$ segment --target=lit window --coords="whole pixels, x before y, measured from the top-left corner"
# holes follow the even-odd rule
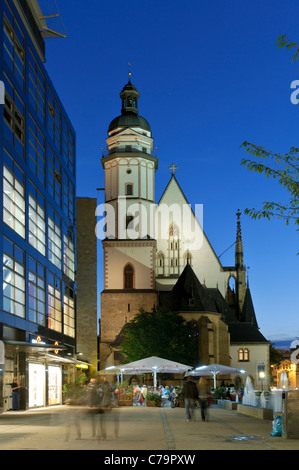
[[[43,197],[31,182],[29,182],[29,204],[28,219],[29,223],[28,238],[29,243],[42,254],[45,256],[46,250],[46,238],[45,207],[45,201]]]
[[[244,361],[249,361],[249,350],[248,349],[244,349]]]
[[[56,214],[54,210],[49,206],[48,225],[48,259],[55,265],[61,270],[62,252],[61,226],[60,217]]]
[[[243,349],[239,349],[238,352],[238,361],[244,361],[244,353]]]
[[[238,351],[238,360],[241,362],[248,362],[249,360],[249,351],[246,347],[245,349],[241,348]]]
[[[19,317],[25,318],[25,277],[24,252],[8,239],[3,238],[3,310]]]
[[[29,260],[29,272],[28,295],[28,304],[29,320],[34,322],[40,325],[45,326],[46,305],[45,296],[45,268],[31,258]]]
[[[62,314],[61,291],[61,281],[57,278],[51,273],[49,273],[48,278],[49,278],[48,289],[48,328],[52,329],[59,332],[62,332]]]
[[[75,278],[75,262],[74,249],[74,245],[70,237],[64,234],[63,238],[64,240],[64,257],[63,262],[64,265],[63,270],[64,274],[70,278],[72,280],[76,279]]]
[[[64,334],[69,336],[71,337],[75,337],[75,310],[74,295],[74,291],[70,288],[66,286],[65,291],[64,297],[64,301],[63,314],[64,312],[63,321],[63,326],[64,324],[63,330]]]
[[[4,152],[3,181],[3,221],[15,231],[23,238],[25,238],[25,201],[24,174],[15,162]]]

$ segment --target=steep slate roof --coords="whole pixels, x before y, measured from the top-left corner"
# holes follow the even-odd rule
[[[258,328],[258,325],[252,300],[251,293],[249,287],[247,287],[246,290],[244,302],[242,311],[241,316],[241,321],[251,323]]]
[[[254,324],[246,322],[236,322],[228,324],[228,328],[230,335],[230,343],[270,343],[262,334],[259,330]]]
[[[213,298],[216,304],[217,310],[218,312],[222,314],[223,320],[227,323],[232,322],[236,322],[238,321],[235,315],[230,308],[228,304],[221,293],[218,288],[207,288],[207,290]]]
[[[196,311],[217,312],[217,307],[213,298],[205,287],[201,284],[188,262],[177,282],[167,298],[164,305],[174,311]]]

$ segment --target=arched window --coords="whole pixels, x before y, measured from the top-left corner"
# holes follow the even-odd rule
[[[131,183],[126,183],[125,188],[125,192],[126,196],[134,195],[133,194],[133,184]]]
[[[165,259],[164,254],[160,251],[157,256],[157,275],[164,275],[165,261]]]
[[[241,347],[238,351],[238,361],[244,361],[244,352],[242,348]]]
[[[240,348],[238,351],[238,361],[243,362],[248,362],[249,360],[249,352],[248,348]]]
[[[244,350],[244,361],[249,361],[249,351],[246,347]]]
[[[131,264],[127,264],[124,269],[124,288],[127,289],[133,289],[134,287],[134,270],[132,265]]]
[[[174,222],[170,225],[169,230],[168,250],[169,264],[169,274],[172,275],[179,275],[180,271],[180,235],[178,226]]]

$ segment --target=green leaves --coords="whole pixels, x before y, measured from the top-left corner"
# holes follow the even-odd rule
[[[256,158],[254,159],[241,159],[241,165],[246,167],[250,171],[254,171],[277,180],[280,185],[288,192],[289,200],[287,204],[276,202],[264,202],[261,210],[251,209],[246,209],[244,213],[255,219],[265,218],[269,220],[274,217],[282,219],[288,224],[292,221],[299,226],[299,149],[295,147],[291,147],[290,151],[285,154],[273,153],[265,148],[245,141],[241,146],[245,148],[245,152]]]
[[[254,208],[250,209],[245,209],[244,213],[248,215],[253,219],[259,219],[264,218],[268,220],[275,218],[283,219],[287,225],[292,221],[295,225],[299,225],[299,149],[296,147],[291,147],[288,153],[282,154],[272,152],[263,147],[245,141],[239,148],[243,147],[246,153],[253,158],[249,159],[242,158],[241,165],[246,167],[249,171],[253,171],[263,175],[267,178],[273,178],[286,190],[288,202],[286,203],[264,201],[262,208],[258,210]],[[285,47],[289,52],[292,48],[295,52],[292,58],[292,62],[299,60],[299,44],[290,41],[285,34],[279,36],[276,42],[278,49]]]
[[[277,40],[275,44],[279,47],[277,48],[280,49],[285,46],[288,51],[292,49],[293,48],[295,48],[295,52],[292,59],[292,62],[297,61],[299,58],[299,46],[297,43],[289,42],[287,35],[280,35]]]

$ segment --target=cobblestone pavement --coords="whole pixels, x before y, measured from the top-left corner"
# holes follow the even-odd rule
[[[57,406],[55,407],[16,412],[12,411],[0,414],[0,450],[101,450],[107,458],[117,451],[145,451],[168,452],[173,454],[177,451],[187,454],[200,450],[299,450],[299,439],[288,439],[270,436],[272,429],[272,421],[266,420],[261,420],[240,414],[235,411],[210,407],[207,421],[201,421],[199,410],[195,412],[195,420],[191,422],[186,421],[184,408],[120,407],[113,408],[111,412],[100,414],[95,414],[90,410],[78,407]]]

